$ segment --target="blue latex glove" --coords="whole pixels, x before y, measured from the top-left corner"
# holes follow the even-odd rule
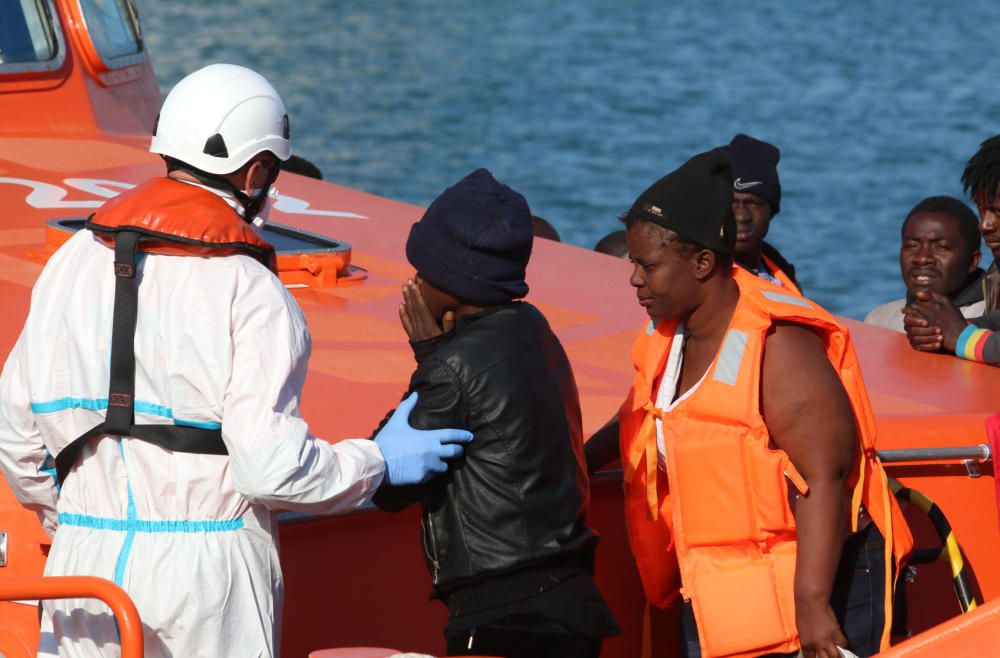
[[[419,430],[409,426],[408,418],[419,397],[415,392],[402,401],[388,421],[374,438],[386,462],[385,481],[391,485],[409,485],[423,483],[435,474],[445,472],[449,466],[444,460],[461,456],[465,450],[461,444],[471,441],[473,436],[469,431],[455,429]]]

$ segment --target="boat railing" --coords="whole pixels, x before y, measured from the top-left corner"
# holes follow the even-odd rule
[[[980,464],[992,460],[991,448],[987,443],[979,445],[944,447],[893,449],[876,451],[882,463],[935,462],[954,460],[961,460],[965,466],[969,476],[975,478],[981,475]],[[294,512],[285,512],[279,515],[279,523],[286,524],[304,522],[343,514],[322,515]],[[590,475],[592,481],[621,481],[623,474],[621,467],[599,471]],[[372,503],[365,503],[350,513],[364,513],[378,510]]]
[[[54,576],[50,577],[18,577],[0,578],[0,601],[46,600],[53,599],[92,598],[101,600],[111,608],[118,626],[121,643],[121,658],[143,658],[144,652],[142,624],[136,606],[125,591],[110,581],[102,578],[87,576]]]
[[[965,467],[967,473],[970,478],[978,478],[982,475],[981,464],[988,461],[992,461],[992,452],[989,444],[979,444],[971,446],[954,446],[935,448],[912,448],[881,450],[877,452],[881,462],[885,464],[927,462],[934,462],[960,460]]]
[[[987,443],[973,446],[959,446],[936,448],[914,448],[881,450],[877,453],[882,463],[889,463],[969,459],[981,462],[992,460],[991,448]]]

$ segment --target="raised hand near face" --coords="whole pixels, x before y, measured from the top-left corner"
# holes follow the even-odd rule
[[[403,302],[399,307],[399,315],[401,323],[411,342],[418,342],[430,339],[453,330],[455,323],[455,315],[453,311],[448,311],[444,313],[440,324],[431,312],[422,295],[418,284],[412,279],[407,279],[402,288]]]

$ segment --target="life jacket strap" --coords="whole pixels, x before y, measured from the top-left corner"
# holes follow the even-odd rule
[[[113,313],[108,406],[105,420],[78,437],[59,452],[55,459],[58,482],[63,482],[85,446],[92,438],[102,435],[126,436],[142,440],[176,452],[223,455],[228,454],[219,429],[209,429],[172,425],[136,425],[134,421],[135,365],[134,343],[138,312],[138,294],[137,257],[138,245],[143,236],[137,231],[117,231],[115,235],[115,253],[114,270],[116,278]]]
[[[107,414],[104,424],[106,430],[111,433],[124,434],[134,423],[134,401],[135,377],[134,337],[137,320],[138,304],[138,284],[136,255],[140,234],[133,232],[123,232],[116,235],[114,269],[116,278],[111,349],[110,377]]]

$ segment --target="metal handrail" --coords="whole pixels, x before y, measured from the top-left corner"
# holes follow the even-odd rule
[[[89,576],[54,576],[52,577],[8,577],[0,578],[0,600],[7,601],[42,599],[95,598],[101,600],[111,608],[117,623],[121,640],[121,658],[143,658],[144,652],[142,623],[135,605],[124,590],[106,579]]]
[[[981,462],[992,461],[991,447],[987,444],[980,444],[972,446],[961,446],[934,448],[914,448],[879,450],[877,454],[881,462],[886,463],[937,461],[953,459],[970,460]],[[598,479],[612,479],[616,476],[620,478],[623,472],[621,468],[602,470],[591,474],[591,480]]]
[[[982,462],[993,460],[989,444],[980,444],[973,446],[965,446],[934,448],[915,448],[882,450],[876,452],[883,463],[923,462],[955,459]],[[284,525],[313,521],[325,518],[377,511],[376,507],[368,501],[351,512],[330,514],[316,514],[293,512],[284,512],[279,515],[279,524]],[[621,481],[624,471],[620,468],[600,470],[590,475],[591,482],[608,480]]]
[[[961,446],[937,448],[916,448],[881,450],[876,452],[883,463],[890,463],[924,461],[935,461],[951,459],[969,459],[977,461],[988,461],[992,459],[991,449],[988,444],[981,444],[974,446]]]

